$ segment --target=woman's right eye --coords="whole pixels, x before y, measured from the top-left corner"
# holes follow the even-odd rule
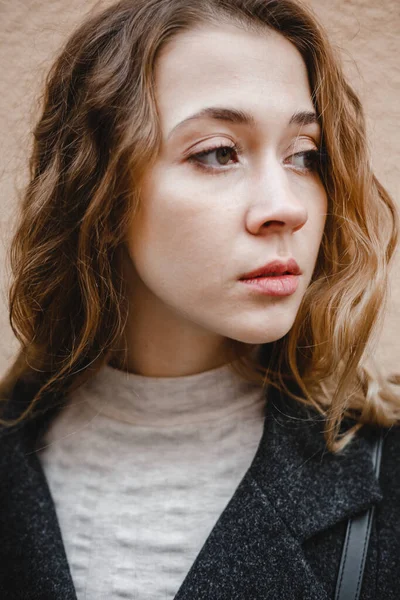
[[[241,149],[238,145],[234,144],[233,146],[225,145],[221,144],[204,150],[198,153],[192,154],[187,160],[199,168],[207,171],[216,173],[228,170],[215,166],[210,166],[210,164],[205,164],[201,159],[207,158],[214,154],[218,161],[223,161],[216,164],[225,165],[229,162],[231,155],[240,153]]]

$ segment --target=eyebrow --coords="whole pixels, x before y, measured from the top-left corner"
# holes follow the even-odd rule
[[[242,110],[232,108],[220,107],[206,107],[186,118],[175,126],[168,135],[168,139],[179,129],[184,125],[194,120],[206,118],[228,122],[234,124],[246,125],[255,128],[257,124],[252,114]],[[316,113],[312,111],[296,111],[291,117],[288,124],[289,126],[293,124],[303,126],[318,123],[318,118]]]

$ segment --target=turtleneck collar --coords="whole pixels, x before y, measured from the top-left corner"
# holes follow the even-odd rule
[[[175,377],[149,377],[120,370],[106,364],[88,381],[73,393],[73,404],[81,399],[87,401],[95,411],[113,419],[137,425],[166,427],[219,419],[260,404],[265,396],[265,392],[259,384],[248,382],[231,370],[230,363],[195,375]]]

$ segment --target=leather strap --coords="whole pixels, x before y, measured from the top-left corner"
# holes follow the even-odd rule
[[[360,595],[363,576],[371,529],[373,519],[375,510],[375,504],[366,511],[356,516],[349,519],[344,543],[334,599],[337,600],[358,600]],[[372,461],[375,471],[376,477],[379,478],[383,444],[383,433],[382,428],[374,441]]]

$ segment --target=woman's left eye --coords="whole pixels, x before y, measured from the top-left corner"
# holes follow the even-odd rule
[[[314,171],[318,170],[318,164],[321,157],[321,151],[315,149],[296,153],[288,157],[299,164],[298,165],[294,164],[294,166],[297,166],[299,170],[306,171]]]

